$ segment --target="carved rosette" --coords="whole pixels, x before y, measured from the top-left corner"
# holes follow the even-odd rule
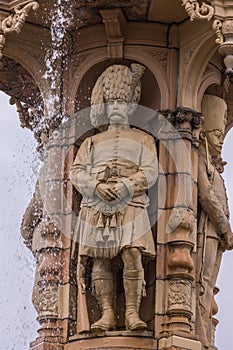
[[[39,5],[37,1],[31,1],[29,0],[26,4],[22,5],[18,5],[14,7],[13,12],[13,13],[8,16],[4,16],[2,19],[0,14],[0,61],[2,58],[3,54],[2,54],[5,44],[6,39],[5,38],[7,34],[14,32],[18,33],[20,32],[22,27],[26,20],[26,18],[31,10],[32,10],[36,11],[39,7]]]

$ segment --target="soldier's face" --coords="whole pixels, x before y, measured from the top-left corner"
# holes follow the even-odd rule
[[[110,124],[114,123],[123,124],[128,124],[128,113],[129,105],[126,101],[119,99],[115,99],[117,100],[109,100],[106,105],[107,114]]]
[[[217,156],[221,154],[223,143],[224,136],[221,130],[215,129],[217,130],[208,131],[207,130],[206,135],[208,142],[210,155],[213,156]]]

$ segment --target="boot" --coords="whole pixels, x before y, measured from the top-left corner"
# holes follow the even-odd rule
[[[124,270],[123,276],[125,293],[126,306],[125,319],[126,325],[126,329],[133,330],[143,330],[147,329],[146,323],[141,320],[139,316],[139,310],[142,296],[144,295],[144,287],[145,283],[144,278],[144,270]]]
[[[91,325],[91,330],[94,331],[105,331],[110,330],[116,328],[116,323],[115,316],[113,308],[114,295],[113,284],[113,280],[111,279],[99,278],[95,278],[93,275],[92,283],[100,308],[101,308],[102,316],[98,321]]]

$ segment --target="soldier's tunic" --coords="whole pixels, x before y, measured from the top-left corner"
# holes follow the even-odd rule
[[[74,239],[79,242],[79,254],[91,256],[97,258],[113,258],[125,247],[138,247],[142,253],[151,257],[155,257],[155,247],[147,211],[149,201],[146,191],[156,182],[158,174],[157,155],[153,138],[149,135],[136,129],[132,129],[127,125],[121,129],[114,130],[109,127],[108,131],[96,135],[85,140],[79,150],[71,169],[71,181],[83,197],[75,231]],[[113,201],[105,201],[99,198],[96,193],[96,185],[101,182],[114,185],[118,182],[124,183],[128,190],[128,196],[122,200],[118,199]]]
[[[222,177],[210,161],[210,174],[207,174],[207,165],[205,152],[200,151],[199,156],[199,171],[198,178],[199,198],[202,209],[205,212],[207,220],[205,220],[205,228],[199,228],[199,232],[200,231],[206,230],[206,236],[211,237],[218,240],[222,237],[219,235],[225,233],[230,230],[229,217],[229,213],[228,200],[225,187],[224,181]],[[200,222],[200,226],[204,224],[204,222]]]

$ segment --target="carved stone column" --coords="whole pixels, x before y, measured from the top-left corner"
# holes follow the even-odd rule
[[[158,240],[157,273],[156,316],[157,322],[156,326],[157,336],[161,338],[159,349],[171,349],[177,345],[175,336],[183,338],[178,348],[195,349],[200,348],[200,343],[196,341],[194,325],[195,319],[195,300],[194,279],[195,257],[196,233],[197,178],[197,151],[201,114],[187,108],[179,107],[173,112],[169,111],[162,112],[169,122],[161,133],[160,148],[160,162],[161,168],[159,182],[159,199]],[[164,202],[162,191],[166,185],[166,199]]]
[[[221,23],[221,30],[223,37],[223,39],[218,50],[218,51],[224,58],[224,63],[226,67],[226,74],[233,74],[233,21],[232,19],[228,19],[219,23]]]
[[[50,348],[53,350],[62,350],[69,337],[70,328],[76,317],[75,307],[76,291],[70,272],[70,251],[71,243],[70,239],[72,220],[72,216],[70,207],[69,192],[67,188],[67,174],[66,163],[69,156],[68,150],[69,146],[66,135],[67,129],[58,129],[52,134],[50,129],[50,139],[44,148],[43,159],[43,166],[39,176],[39,189],[43,206],[43,217],[33,233],[32,246],[32,250],[37,259],[37,264],[33,295],[33,302],[38,314],[38,320],[41,326],[38,332],[39,336],[35,341],[31,343],[31,349],[36,350],[44,350]]]

